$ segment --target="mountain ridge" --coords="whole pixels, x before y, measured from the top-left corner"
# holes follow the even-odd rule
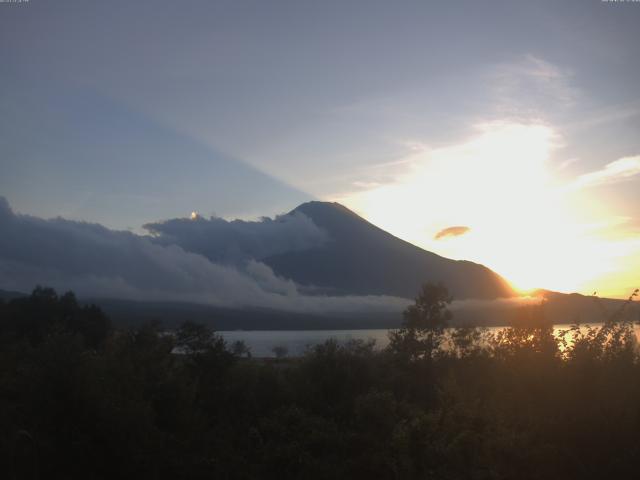
[[[263,259],[277,274],[293,280],[302,285],[331,288],[338,294],[375,295],[389,295],[411,298],[416,296],[421,285],[426,282],[440,282],[446,285],[456,299],[491,299],[516,296],[515,292],[506,280],[483,265],[464,260],[452,260],[420,248],[385,231],[338,203],[311,201],[297,207],[288,214],[302,213],[327,232],[331,240],[324,245],[307,250],[280,254]]]

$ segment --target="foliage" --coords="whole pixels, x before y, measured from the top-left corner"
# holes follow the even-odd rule
[[[447,307],[453,300],[446,287],[440,284],[424,284],[414,304],[408,307],[403,313],[404,321],[401,329],[390,333],[390,349],[395,353],[403,356],[408,360],[431,359],[440,347],[443,340],[443,334],[452,316]]]
[[[6,478],[54,478],[283,479],[460,479],[635,478],[640,450],[640,363],[628,306],[606,317],[602,328],[576,325],[555,337],[540,305],[522,310],[511,327],[494,334],[475,328],[447,329],[449,297],[443,286],[427,286],[406,314],[403,329],[392,335],[390,349],[376,350],[372,342],[327,342],[309,349],[305,356],[274,360],[248,358],[246,345],[227,345],[219,335],[203,326],[187,322],[171,336],[154,323],[132,330],[113,329],[97,307],[81,307],[73,296],[39,288],[29,297],[0,304],[0,467]]]

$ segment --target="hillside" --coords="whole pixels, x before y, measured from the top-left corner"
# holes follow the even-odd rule
[[[411,298],[415,296],[420,285],[426,282],[443,282],[450,290],[456,299],[490,299],[513,296],[514,292],[504,279],[484,266],[473,262],[451,260],[427,251],[400,239],[368,222],[340,204],[324,202],[308,202],[297,207],[291,213],[300,212],[306,215],[327,232],[331,240],[324,245],[309,250],[289,252],[264,259],[279,275],[292,279],[301,284],[324,287],[335,293],[344,294],[365,294],[379,295],[383,294]]]

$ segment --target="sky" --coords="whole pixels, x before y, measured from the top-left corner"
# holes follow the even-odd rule
[[[111,229],[143,232],[143,225],[197,213],[209,217],[254,219],[286,212],[308,199],[339,201],[392,234],[442,255],[484,263],[523,290],[539,288],[623,297],[640,285],[640,220],[636,208],[640,194],[640,2],[564,1],[353,2],[345,1],[99,1],[31,0],[20,3],[0,3],[0,191],[10,204],[9,211],[37,217],[96,222]]]

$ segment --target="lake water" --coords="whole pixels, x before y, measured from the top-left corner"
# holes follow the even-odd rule
[[[255,357],[275,357],[273,350],[276,347],[285,347],[289,356],[295,356],[302,355],[307,348],[332,338],[342,343],[352,340],[375,340],[377,349],[385,348],[389,344],[388,329],[382,328],[367,330],[242,330],[217,332],[230,344],[241,339],[251,350],[251,354]],[[561,330],[569,329],[570,325],[554,325],[555,334]],[[640,327],[635,326],[636,336],[640,341]],[[489,327],[489,331],[495,332],[505,327]]]
[[[388,329],[361,329],[357,330],[299,330],[277,331],[272,330],[266,331],[223,331],[217,332],[230,344],[241,339],[251,350],[252,356],[262,358],[275,356],[273,349],[277,347],[286,347],[288,356],[298,356],[303,354],[308,347],[322,343],[328,339],[334,339],[341,343],[351,340],[375,340],[376,349],[383,349],[389,344]],[[556,333],[561,330],[568,329],[571,325],[555,325],[554,329]],[[489,327],[489,331],[496,332],[505,327]],[[635,326],[636,337],[640,340],[640,327]]]
[[[223,331],[217,332],[230,344],[241,339],[251,350],[252,355],[256,357],[274,357],[273,348],[282,346],[286,348],[289,356],[298,356],[304,353],[307,347],[319,344],[331,338],[343,343],[353,339],[369,340],[373,338],[376,342],[376,348],[385,348],[388,344],[388,329],[375,329],[361,330],[327,330],[275,331]]]

